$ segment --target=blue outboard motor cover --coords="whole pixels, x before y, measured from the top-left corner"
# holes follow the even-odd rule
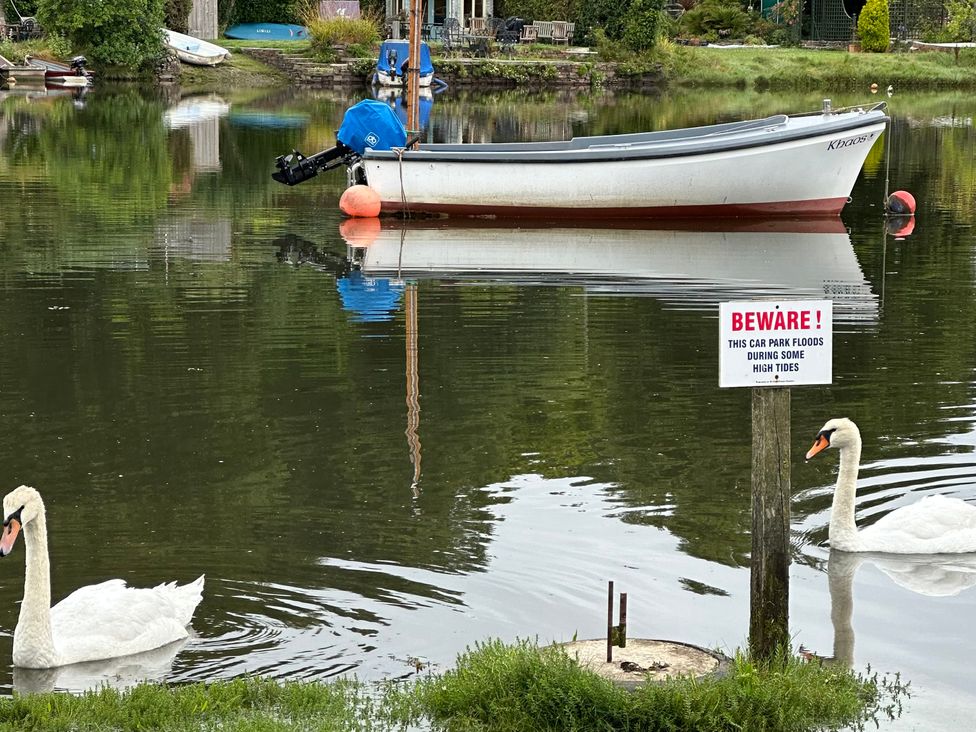
[[[337,135],[339,141],[361,155],[367,147],[376,150],[389,150],[395,147],[405,147],[407,136],[404,126],[388,104],[374,99],[366,99],[349,108],[345,114]]]
[[[409,42],[405,40],[384,40],[381,46],[377,63],[377,70],[395,76],[402,76],[401,68],[409,60]],[[430,50],[427,42],[422,42],[420,46],[420,74],[424,76],[433,74],[434,68],[431,59]],[[395,56],[395,68],[390,62]]]

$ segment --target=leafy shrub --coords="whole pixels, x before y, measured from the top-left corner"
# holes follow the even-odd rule
[[[189,30],[189,14],[192,12],[193,0],[165,0],[165,27],[180,33],[187,33]]]
[[[71,43],[68,39],[61,35],[53,33],[46,34],[45,40],[50,55],[57,59],[67,59],[73,55],[73,47]]]
[[[595,34],[597,30],[601,30],[605,38],[611,41],[618,41],[622,39],[630,6],[629,2],[618,0],[589,0],[578,3],[574,20],[575,24],[574,42],[593,45],[598,45]],[[540,17],[539,20],[550,19]]]
[[[631,0],[629,12],[624,28],[623,41],[625,46],[631,50],[637,52],[645,51],[653,48],[656,42],[661,25],[661,11],[663,6],[661,0]]]
[[[887,52],[890,44],[890,29],[889,9],[887,0],[867,0],[858,18],[857,29],[862,50],[872,52]]]
[[[228,25],[257,22],[294,23],[300,23],[307,15],[312,6],[318,4],[310,0],[248,0],[244,2],[239,1],[230,3]]]
[[[701,36],[715,40],[725,38],[740,38],[750,30],[752,19],[738,4],[724,4],[719,0],[707,0],[681,16],[680,25],[683,32],[692,36]]]
[[[67,38],[74,47],[85,52],[94,65],[121,67],[134,70],[148,67],[163,54],[163,41],[161,32],[151,32],[163,26],[164,20],[163,0],[118,0],[95,2],[91,0],[38,0],[37,18],[46,31]]]
[[[948,36],[947,40],[954,42],[968,42],[976,38],[976,8],[973,3],[966,0],[947,0],[945,7],[949,17],[945,29]]]

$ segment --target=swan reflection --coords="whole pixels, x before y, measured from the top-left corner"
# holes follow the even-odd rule
[[[170,674],[175,658],[188,641],[184,639],[150,651],[132,655],[47,669],[13,668],[13,690],[19,693],[42,693],[56,690],[78,692],[107,686],[122,690],[146,681],[162,681]]]
[[[952,555],[901,555],[846,552],[834,549],[830,553],[828,561],[828,582],[831,605],[831,618],[834,634],[833,661],[851,668],[854,662],[853,597],[853,579],[862,564],[873,564],[898,585],[917,594],[934,597],[954,596],[976,585],[976,554]]]

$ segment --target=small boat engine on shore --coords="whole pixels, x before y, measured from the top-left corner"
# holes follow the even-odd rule
[[[290,154],[277,157],[275,163],[277,171],[271,174],[274,180],[287,185],[295,185],[316,176],[320,172],[325,171],[344,165],[349,166],[358,161],[367,148],[377,150],[387,150],[408,145],[405,127],[388,104],[377,100],[366,99],[349,108],[336,135],[337,141],[335,146],[306,157],[296,149]]]

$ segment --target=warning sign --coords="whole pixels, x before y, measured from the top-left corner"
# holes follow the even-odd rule
[[[720,302],[719,387],[766,386],[785,386],[832,383],[832,301],[795,301]]]

